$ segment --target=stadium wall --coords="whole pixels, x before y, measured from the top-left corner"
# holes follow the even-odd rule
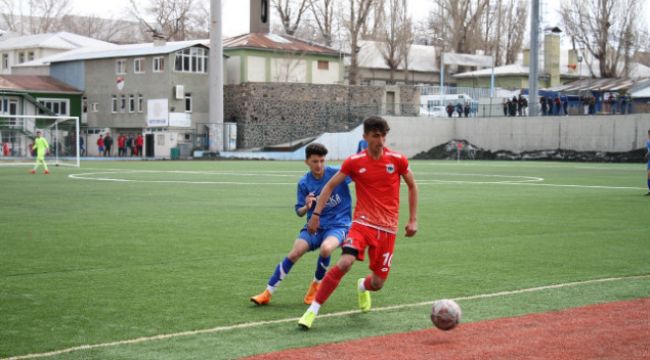
[[[634,115],[608,116],[578,116],[544,117],[458,118],[386,117],[391,127],[391,132],[388,138],[388,146],[411,157],[416,154],[454,139],[463,139],[486,150],[494,151],[505,150],[515,152],[558,149],[581,151],[623,152],[644,148],[650,126],[650,114],[636,114]]]

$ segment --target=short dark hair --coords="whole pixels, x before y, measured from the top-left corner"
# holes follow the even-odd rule
[[[308,159],[313,155],[324,156],[326,156],[328,152],[327,148],[323,145],[319,143],[310,143],[305,149],[305,158]]]
[[[385,134],[389,132],[390,128],[386,120],[379,116],[370,116],[364,120],[363,127],[364,125],[364,134],[368,134],[376,131],[380,133]]]

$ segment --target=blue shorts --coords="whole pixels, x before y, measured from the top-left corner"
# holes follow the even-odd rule
[[[647,170],[650,171],[650,159],[647,163]]]
[[[327,229],[320,229],[313,235],[308,232],[306,226],[302,229],[299,235],[299,238],[307,242],[309,246],[309,251],[312,251],[318,249],[326,238],[332,236],[336,237],[339,243],[339,247],[341,245],[347,234],[348,228],[346,225],[341,227],[335,227]]]

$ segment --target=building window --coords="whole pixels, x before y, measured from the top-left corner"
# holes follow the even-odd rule
[[[135,108],[136,104],[135,103],[135,96],[133,95],[129,95],[129,112],[131,113],[135,112]]]
[[[61,115],[65,116],[69,115],[69,99],[38,99],[39,104],[40,104],[49,110],[56,115]],[[43,115],[47,113],[39,109],[39,113]]]
[[[191,93],[185,93],[185,112],[191,113],[192,111],[192,97]]]
[[[19,64],[25,62],[25,53],[21,52],[19,53],[18,54],[18,62]]]
[[[126,110],[126,99],[125,95],[121,95],[120,100],[120,112],[125,112]]]
[[[112,97],[112,102],[111,109],[112,113],[116,113],[118,110],[118,103],[117,98],[114,94]]]
[[[88,112],[88,101],[86,96],[82,97],[82,111],[84,114]]]
[[[318,60],[317,68],[320,70],[329,70],[329,63],[328,61]]]
[[[138,95],[138,112],[141,113],[144,111],[144,102],[143,95]]]
[[[175,63],[174,67],[175,71],[180,72],[203,73],[207,73],[207,69],[208,59],[207,50],[203,48],[193,47],[177,51],[175,54]]]
[[[5,53],[3,53],[2,56],[2,68],[4,69],[8,69],[9,67],[9,55]]]
[[[116,74],[126,74],[126,59],[119,59],[117,60],[116,61]]]
[[[153,72],[164,72],[165,66],[165,58],[163,57],[154,57],[153,60]]]
[[[93,102],[91,106],[92,112],[96,112],[94,113],[98,112],[98,104],[96,101],[94,104]]]
[[[144,58],[137,58],[135,59],[134,60],[134,73],[144,73]]]
[[[29,61],[33,61],[35,57],[35,55],[33,51],[29,51],[31,52],[28,52],[27,60]]]

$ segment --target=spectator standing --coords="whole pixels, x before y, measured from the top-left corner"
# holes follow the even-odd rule
[[[108,131],[104,137],[104,156],[111,156],[111,150],[113,142],[113,140]]]
[[[100,133],[98,140],[97,139],[98,154],[99,156],[103,156],[104,152],[104,148],[105,144],[104,143],[104,139],[102,135]]]
[[[136,147],[137,153],[136,155],[143,156],[143,146],[144,140],[142,134],[138,134],[137,138],[135,139],[136,143]]]
[[[79,140],[80,156],[84,156],[86,155],[85,144],[84,137],[80,135]]]
[[[455,109],[457,113],[459,118],[462,117],[463,111],[463,107],[461,103],[459,101],[456,105]]]
[[[125,157],[126,155],[126,137],[124,134],[120,134],[117,141],[118,145],[118,156],[121,157]]]
[[[2,152],[5,157],[11,156],[10,155],[11,152],[10,149],[8,142],[5,141],[2,146]]]
[[[449,118],[453,117],[454,107],[451,103],[448,103],[447,107],[446,105],[446,111],[448,115]]]
[[[463,109],[464,110],[464,114],[467,119],[469,116],[470,110],[471,110],[469,102],[466,102]]]
[[[129,135],[126,141],[126,146],[128,150],[128,154],[132,157],[134,154],[134,139],[132,134],[129,134]]]

